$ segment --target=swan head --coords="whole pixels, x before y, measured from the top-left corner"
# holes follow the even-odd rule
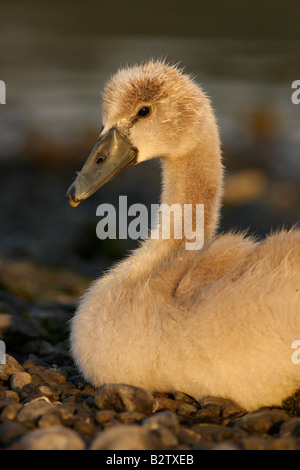
[[[78,176],[69,189],[67,195],[68,201],[72,206],[76,206],[83,200],[89,197],[103,185],[125,169],[132,165],[158,157],[167,158],[175,158],[187,153],[201,140],[203,123],[213,119],[209,100],[198,85],[187,75],[176,66],[169,65],[161,61],[151,61],[145,64],[120,69],[108,82],[104,90],[102,104],[102,120],[103,126],[96,144]]]

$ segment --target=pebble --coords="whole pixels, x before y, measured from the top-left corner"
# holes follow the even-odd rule
[[[103,424],[107,422],[112,420],[116,415],[116,412],[112,410],[100,410],[96,412],[94,418],[96,423],[101,424]]]
[[[177,411],[177,413],[184,415],[190,415],[197,412],[198,408],[194,405],[189,403],[180,403],[176,411]]]
[[[34,430],[23,435],[20,440],[19,445],[22,450],[85,450],[85,443],[78,433],[70,429],[59,426],[52,426],[52,427]]]
[[[122,426],[116,426],[106,430],[98,435],[93,441],[90,447],[90,450],[148,450],[161,449],[162,445],[158,437],[147,429],[136,425],[124,425]]]
[[[161,410],[170,410],[176,412],[180,403],[180,402],[176,400],[172,400],[171,398],[163,397],[158,397],[154,399],[153,412],[155,412]]]
[[[7,390],[3,393],[5,394],[5,398],[6,398],[12,401],[19,402],[20,400],[19,394],[16,392],[12,390]]]
[[[173,397],[174,395],[174,400],[181,401],[183,401],[190,404],[196,404],[196,402],[193,397],[190,396],[182,392],[174,392]]]
[[[0,449],[87,449],[120,450],[243,450],[261,449],[272,450],[300,450],[300,415],[300,406],[296,405],[300,392],[290,401],[289,412],[294,414],[293,418],[282,408],[266,408],[248,413],[230,400],[216,397],[203,397],[199,402],[179,391],[171,394],[165,393],[151,393],[144,389],[123,384],[104,384],[99,390],[95,390],[78,372],[68,354],[66,342],[61,342],[57,347],[44,340],[31,339],[27,343],[21,346],[18,355],[7,355],[7,364],[0,366]]]
[[[95,428],[94,423],[89,420],[79,419],[77,420],[76,420],[74,425],[73,428],[76,431],[87,439],[91,439],[93,436],[95,432]]]
[[[122,412],[117,415],[118,420],[123,423],[125,424],[138,423],[142,422],[146,417],[147,416],[143,413],[137,412]]]
[[[243,429],[251,433],[264,434],[270,432],[273,427],[273,432],[278,430],[280,424],[288,419],[288,416],[286,412],[278,409],[279,410],[270,410],[260,411],[248,414],[239,419],[236,424]]]
[[[20,411],[17,417],[18,422],[23,423],[34,422],[43,415],[50,413],[59,414],[58,409],[53,404],[46,401],[37,399],[30,402],[23,407]]]
[[[192,430],[201,436],[202,440],[205,439],[209,441],[213,441],[219,430],[225,428],[220,426],[207,424],[196,424],[191,427]]]
[[[12,440],[19,438],[25,433],[27,432],[26,427],[14,421],[7,421],[5,422],[0,424],[0,443],[5,445],[9,444]]]
[[[9,404],[3,408],[1,413],[0,420],[4,422],[5,421],[10,420],[14,420],[16,417],[18,413],[23,406],[19,403],[11,403],[13,404]]]
[[[52,401],[56,401],[59,400],[60,396],[60,392],[56,390],[52,387],[52,388],[47,385],[42,385],[38,387],[38,388],[42,395],[46,396],[47,397]]]
[[[44,428],[52,426],[57,426],[62,425],[61,420],[57,415],[53,414],[43,414],[38,421],[38,425],[40,428]]]
[[[150,392],[144,389],[124,384],[105,384],[99,389],[94,398],[96,406],[100,409],[111,409],[117,411],[118,413],[126,411],[134,412],[133,411],[144,413],[146,415],[151,415],[154,401],[153,396]]]
[[[10,386],[13,391],[19,391],[26,385],[30,383],[31,383],[32,379],[31,380],[31,375],[25,372],[15,372],[17,373],[13,373],[10,377]]]
[[[164,411],[166,412],[161,412],[154,415],[146,419],[143,423],[143,427],[144,427],[151,430],[156,430],[163,427],[164,428],[168,429],[174,433],[177,433],[179,430],[179,422],[177,417],[176,414],[170,411]]]
[[[178,434],[178,439],[180,443],[180,444],[184,445],[189,446],[193,445],[198,442],[202,439],[201,435],[198,433],[188,428],[181,426],[179,431]]]
[[[160,442],[161,448],[167,448],[165,449],[171,448],[177,445],[178,443],[178,439],[176,435],[170,429],[163,427],[157,429],[154,433],[158,438]]]
[[[266,438],[254,436],[250,436],[243,439],[241,443],[244,450],[300,450],[300,445],[299,441],[295,438],[290,437],[278,438]]]
[[[280,437],[286,437],[291,436],[300,437],[300,417],[292,417],[281,424],[279,433]]]
[[[24,368],[18,363],[16,359],[15,359],[11,356],[7,354],[6,357],[6,364],[0,365],[0,380],[7,381],[12,374],[18,372],[24,372]]]
[[[50,386],[53,386],[59,384],[64,384],[67,382],[67,378],[66,374],[62,371],[58,369],[54,368],[45,369],[45,368],[42,369],[37,366],[34,366],[36,367],[27,370],[28,373],[34,376],[37,376],[40,380],[41,381],[35,384],[39,386],[46,384]]]

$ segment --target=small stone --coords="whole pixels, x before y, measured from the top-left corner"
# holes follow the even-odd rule
[[[214,445],[211,441],[205,440],[201,440],[195,443],[196,444],[191,445],[191,450],[212,450],[213,445]]]
[[[112,409],[118,412],[130,411],[131,412],[135,411],[150,415],[152,411],[154,401],[153,396],[148,390],[124,384],[105,384],[99,389],[94,398],[96,406],[101,409]]]
[[[219,410],[212,407],[209,408],[201,409],[196,412],[194,416],[197,422],[200,423],[204,423],[209,424],[207,423],[214,424],[218,424],[220,423]]]
[[[161,412],[154,415],[148,418],[144,421],[143,426],[144,427],[150,430],[156,430],[160,428],[164,427],[175,433],[177,433],[179,429],[179,424],[177,416],[172,412],[170,411],[164,411],[166,412]]]
[[[217,444],[216,444],[211,447],[211,450],[215,450],[224,451],[228,450],[230,451],[237,450],[241,450],[239,446],[233,443],[229,442],[222,442]]]
[[[246,413],[239,405],[234,402],[233,402],[230,400],[226,400],[223,405],[221,409],[221,414],[224,419],[230,418],[234,416],[238,416],[242,415]]]
[[[61,398],[62,402],[68,404],[74,404],[79,402],[75,399],[78,398],[74,395],[69,395],[71,396],[68,396]]]
[[[179,401],[183,401],[190,404],[195,404],[196,402],[196,400],[192,397],[182,392],[175,392],[174,395],[174,399]]]
[[[26,385],[30,383],[31,383],[31,375],[25,372],[15,372],[17,373],[13,373],[10,377],[10,383],[11,389],[15,391],[19,391]]]
[[[215,425],[205,424],[196,424],[191,427],[191,430],[199,434],[203,440],[212,441],[220,429],[224,429],[224,427]]]
[[[236,443],[240,443],[241,440],[247,436],[247,432],[242,429],[235,427],[226,427],[219,430],[218,430],[214,436],[214,440],[217,442],[225,440],[230,440]]]
[[[72,396],[77,395],[81,393],[81,391],[76,388],[72,383],[68,382],[67,383],[61,384],[58,385],[60,386],[55,389],[59,388],[61,393],[61,398],[63,399],[69,396]]]
[[[89,421],[81,420],[83,419],[78,419],[75,423],[73,427],[73,429],[86,438],[89,439],[93,437],[95,431],[95,427],[93,423]]]
[[[45,380],[37,374],[31,374],[32,384],[33,384],[38,387],[45,385],[47,385],[47,381],[46,383]]]
[[[53,413],[58,415],[59,413],[56,407],[51,403],[44,400],[37,400],[31,401],[22,408],[19,413],[17,417],[18,422],[22,423],[29,422],[34,422],[43,415]]]
[[[176,412],[180,402],[177,401],[166,397],[158,397],[154,399],[153,412],[159,411],[162,410],[170,410]]]
[[[201,435],[190,429],[182,427],[181,426],[177,436],[180,443],[181,444],[190,446],[191,445],[201,440]]]
[[[200,401],[199,403],[202,409],[210,414],[211,417],[217,417],[221,416],[221,411],[225,401],[224,399],[217,397],[212,397],[208,396],[210,397],[203,397]],[[199,410],[199,414],[201,411],[203,410]]]
[[[300,437],[300,417],[293,417],[283,422],[280,428],[280,437],[287,437],[289,436]]]
[[[38,376],[39,378],[43,380],[43,383],[36,384],[38,385],[42,385],[46,384],[50,386],[53,386],[59,384],[64,384],[67,382],[67,378],[66,374],[59,370],[60,369],[52,368],[42,370],[35,366],[34,370],[34,374]],[[32,374],[32,369],[30,369],[26,372]]]
[[[24,385],[20,392],[21,401],[22,400],[26,400],[36,398],[41,395],[38,387],[32,383],[31,383]]]
[[[0,385],[0,400],[5,399],[6,397],[6,395],[5,394],[8,389],[9,388],[3,385]],[[3,381],[0,381],[0,383],[3,383]]]
[[[5,444],[11,441],[12,440],[17,438],[24,434],[27,431],[25,427],[19,423],[12,421],[8,421],[0,425],[0,443]]]
[[[189,403],[180,403],[177,410],[177,413],[185,415],[190,415],[197,412],[198,411],[197,407]]]
[[[23,406],[22,404],[18,403],[13,403],[6,406],[2,409],[1,416],[1,421],[14,420],[20,410]]]
[[[60,396],[60,393],[59,393],[52,388],[47,385],[41,385],[40,387],[39,385],[39,390],[41,393],[42,394],[50,399],[50,400],[55,401],[59,400]]]
[[[12,404],[12,401],[9,399],[4,399],[0,400],[0,413],[2,409],[4,409],[5,406]]]
[[[26,370],[31,368],[37,366],[37,364],[35,360],[31,359],[27,359],[23,364],[23,368]]]
[[[75,385],[75,387],[79,389],[83,389],[86,385],[86,383],[84,379],[81,375],[76,375],[71,377],[70,377],[69,381]]]
[[[115,426],[106,430],[98,435],[93,441],[89,450],[148,450],[161,449],[162,447],[159,438],[150,431],[140,426],[134,425],[122,425],[118,426]]]
[[[267,450],[298,450],[300,449],[300,445],[299,440],[295,438],[290,436],[291,437],[286,437],[273,439],[273,440],[268,447]]]
[[[12,374],[18,372],[24,372],[24,368],[11,356],[7,354],[6,357],[6,364],[4,364],[0,365],[0,380],[7,381]]]
[[[92,386],[88,384],[89,385],[85,385],[84,388],[83,388],[81,393],[84,394],[88,395],[95,396],[97,392]]]
[[[249,436],[241,441],[242,447],[246,450],[299,450],[300,446],[298,440],[292,437],[276,438],[266,438],[255,436]]]
[[[101,410],[96,412],[94,418],[96,423],[101,424],[103,424],[107,422],[112,420],[116,415],[116,412],[112,410]]]
[[[38,421],[38,425],[40,428],[44,428],[52,426],[58,426],[62,425],[60,418],[57,415],[53,414],[46,414],[42,416],[41,417]]]
[[[10,400],[15,402],[19,402],[20,400],[20,398],[18,393],[12,390],[6,390],[5,393],[5,398],[9,399]]]
[[[146,415],[142,413],[138,412],[122,412],[124,413],[119,413],[117,417],[119,421],[125,424],[130,424],[135,422],[136,423],[140,422],[146,418]]]
[[[178,443],[178,439],[176,435],[169,429],[165,427],[162,427],[157,429],[154,433],[158,438],[160,442],[161,447],[164,448],[168,448],[176,446]]]
[[[29,432],[22,437],[19,443],[21,449],[24,450],[85,450],[85,444],[82,438],[74,431],[67,428],[62,427],[58,426],[52,426],[52,427],[40,429]]]
[[[278,428],[281,423],[289,418],[286,412],[282,410],[268,410],[264,411],[259,411],[252,413],[246,415],[236,421],[236,425],[241,428],[251,433],[264,434],[270,431],[275,424],[277,424]]]
[[[94,398],[93,396],[89,396],[84,399],[84,400],[87,406],[89,406],[91,409],[96,407],[95,400],[94,402]]]
[[[76,408],[74,405],[70,404],[65,404],[61,405],[58,405],[57,410],[58,408],[59,414],[63,420],[68,420],[66,419],[72,418],[76,410]]]
[[[37,375],[41,373],[42,371],[46,370],[46,367],[42,365],[35,365],[29,368],[27,368],[27,373],[29,373],[31,375],[37,374]]]

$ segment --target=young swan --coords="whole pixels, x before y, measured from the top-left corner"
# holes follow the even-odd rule
[[[96,145],[80,173],[68,192],[69,203],[75,206],[128,166],[160,156],[163,162],[163,184],[162,203],[205,204],[205,242],[202,250],[190,251],[185,249],[185,239],[147,240],[132,255],[95,282],[83,298],[71,326],[71,345],[73,357],[86,379],[97,387],[107,382],[126,383],[157,391],[171,392],[181,391],[198,399],[204,396],[222,396],[233,400],[249,411],[264,406],[278,405],[300,387],[300,366],[292,362],[292,343],[300,337],[300,232],[296,230],[274,234],[259,244],[241,234],[215,235],[222,191],[222,170],[218,130],[210,102],[198,85],[180,70],[161,62],[150,62],[144,65],[122,69],[108,81],[103,98],[103,128]],[[195,228],[195,212],[191,220]]]

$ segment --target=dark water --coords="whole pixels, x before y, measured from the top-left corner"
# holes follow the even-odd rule
[[[291,82],[300,77],[300,36],[297,18],[300,13],[299,2],[248,2],[244,5],[237,2],[214,2],[213,7],[207,2],[189,1],[185,7],[180,1],[164,2],[153,1],[150,5],[134,1],[127,4],[121,1],[103,2],[96,1],[82,2],[71,2],[67,0],[50,2],[1,0],[0,11],[1,24],[0,33],[0,78],[7,83],[7,105],[0,110],[0,157],[10,156],[22,150],[28,135],[34,131],[65,140],[76,140],[80,134],[96,127],[100,121],[99,98],[101,89],[106,78],[122,64],[145,60],[151,57],[165,57],[171,61],[180,62],[194,75],[212,97],[223,135],[232,138],[241,124],[241,118],[257,106],[268,106],[282,117],[285,133],[291,146],[299,146],[299,129],[300,117],[299,108],[291,104]]]
[[[6,201],[0,212],[0,251],[17,256],[29,254],[40,259],[47,258],[45,246],[53,248],[50,258],[57,262],[64,259],[63,253],[71,252],[80,237],[75,230],[87,233],[90,227],[94,238],[96,201],[89,203],[75,212],[65,206],[64,194],[80,162],[85,159],[100,126],[100,91],[107,77],[120,66],[155,57],[181,63],[198,81],[212,98],[224,145],[224,159],[229,171],[254,165],[260,166],[275,178],[289,182],[296,194],[300,179],[300,107],[291,103],[291,83],[300,78],[300,32],[299,28],[300,2],[212,2],[159,2],[155,0],[148,4],[142,2],[98,1],[81,2],[28,0],[24,2],[0,0],[0,79],[5,81],[7,89],[6,105],[0,105],[0,159],[2,163],[0,193],[1,201]],[[101,194],[101,202],[106,201],[131,188],[139,201],[153,197],[157,198],[159,190],[159,176],[156,165],[134,171],[125,175]],[[274,208],[275,218],[266,216],[271,212],[256,202],[252,205],[232,207],[224,212],[223,228],[238,223],[243,227],[249,224],[260,232],[266,231],[286,214]],[[299,217],[297,194],[288,207],[285,220],[289,223]],[[51,158],[69,161],[69,170],[53,170]],[[145,179],[144,188],[134,185],[135,175]],[[33,158],[39,165],[25,163]],[[71,162],[73,154],[77,164]],[[47,166],[40,171],[40,164]]]

